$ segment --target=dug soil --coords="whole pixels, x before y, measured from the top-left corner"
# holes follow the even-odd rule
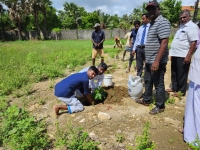
[[[134,68],[134,62],[130,73],[126,73],[128,63],[129,53],[126,54],[125,61],[121,61],[122,54],[124,52],[119,53],[120,59],[111,58],[106,54],[105,61],[109,66],[109,70],[113,77],[112,81],[114,86],[108,87],[104,87],[108,95],[105,101],[96,105],[90,106],[84,106],[84,111],[72,114],[68,114],[67,112],[62,112],[58,118],[55,118],[53,107],[54,105],[61,104],[54,95],[54,85],[64,78],[59,78],[54,80],[50,80],[32,85],[32,94],[26,96],[25,94],[22,96],[17,98],[16,94],[10,95],[11,104],[16,104],[20,107],[25,106],[38,120],[45,119],[48,124],[47,132],[51,139],[55,140],[56,127],[55,123],[59,123],[61,129],[66,130],[68,122],[70,122],[76,127],[83,127],[84,130],[89,133],[90,137],[94,140],[100,142],[99,148],[103,150],[122,150],[129,149],[126,147],[131,147],[135,149],[137,144],[136,139],[144,130],[144,125],[148,122],[150,122],[150,140],[156,144],[156,150],[186,150],[188,144],[184,143],[182,134],[178,132],[178,128],[182,128],[185,104],[185,97],[175,98],[175,104],[166,104],[166,108],[164,112],[156,115],[150,115],[148,110],[153,109],[154,105],[149,106],[149,107],[141,105],[135,102],[135,100],[130,98],[127,86],[129,74],[136,75]],[[165,84],[166,88],[169,88],[170,82],[170,60],[167,65],[167,71],[165,77]],[[108,114],[112,118],[103,120],[98,117],[99,111]],[[76,72],[84,67],[92,65],[90,61],[86,65],[81,68],[76,68],[76,70],[72,72],[66,70],[66,76],[72,73]],[[96,59],[96,63],[100,63],[100,59]],[[60,148],[52,147],[53,150],[56,150]],[[22,91],[16,91],[16,93],[23,92]],[[119,140],[123,138],[125,140]]]

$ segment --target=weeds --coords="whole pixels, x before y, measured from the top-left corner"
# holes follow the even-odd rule
[[[60,129],[58,122],[56,125],[57,129],[56,134],[56,139],[55,143],[56,147],[62,147],[64,146],[68,148],[66,149],[73,150],[99,150],[99,148],[97,147],[99,143],[92,141],[89,137],[88,133],[83,131],[83,129],[82,128],[78,128],[71,125],[71,123],[68,123],[67,127],[67,131],[62,131],[64,130]]]
[[[178,99],[181,100],[181,98],[183,95],[184,94],[180,91],[178,91],[177,94]]]
[[[193,150],[200,150],[200,139],[198,135],[197,134],[195,141],[189,144],[188,142],[189,147]]]
[[[137,137],[136,140],[136,145],[137,143],[136,149],[139,150],[153,150],[156,146],[154,142],[152,141],[150,141],[150,131],[149,133],[150,123],[148,122],[146,122],[142,135]]]
[[[2,122],[0,130],[0,143],[5,147],[9,149],[16,150],[25,150],[29,149],[36,150],[41,150],[46,148],[49,146],[49,142],[48,138],[45,133],[46,131],[46,124],[42,121],[38,122],[34,120],[36,119],[30,115],[29,112],[24,109],[19,109],[16,105],[9,107],[7,110],[2,113]]]
[[[120,143],[122,143],[126,140],[125,139],[124,135],[120,134],[116,134],[116,141]]]
[[[174,104],[175,102],[175,98],[173,97],[169,98],[168,98],[165,103],[168,104]]]

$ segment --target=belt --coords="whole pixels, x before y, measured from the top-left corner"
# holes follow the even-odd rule
[[[145,48],[145,45],[138,45],[137,47],[142,49]]]

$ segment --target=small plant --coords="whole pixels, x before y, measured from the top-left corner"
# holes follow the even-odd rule
[[[200,139],[198,135],[197,134],[195,141],[189,144],[188,142],[189,147],[193,150],[200,150]]]
[[[47,102],[46,101],[41,99],[39,102],[39,105],[43,105]]]
[[[125,135],[120,134],[116,134],[116,141],[120,143],[123,143],[125,139],[124,136]]]
[[[112,68],[115,69],[117,69],[117,65],[118,64],[114,63]]]
[[[181,98],[183,95],[184,94],[180,91],[178,91],[177,94],[178,99],[181,100]]]
[[[170,97],[172,98],[168,98],[166,101],[166,104],[174,104],[175,102],[175,98],[174,97]]]
[[[152,141],[150,141],[150,131],[149,133],[150,124],[148,121],[145,125],[142,135],[137,137],[136,139],[137,147],[136,145],[136,150],[153,150],[156,146],[154,142]]]
[[[107,96],[107,92],[105,92],[105,90],[100,86],[96,88],[92,94],[93,99],[96,101],[101,101],[105,100]]]
[[[82,128],[79,128],[71,125],[71,123],[68,123],[67,127],[67,131],[65,132],[62,131],[64,130],[61,130],[58,123],[57,122],[56,128],[57,126],[56,136],[56,140],[55,144],[57,148],[58,147],[66,146],[67,149],[72,150],[99,150],[99,148],[97,147],[99,143],[97,142],[92,141],[89,136],[87,132],[84,132]]]

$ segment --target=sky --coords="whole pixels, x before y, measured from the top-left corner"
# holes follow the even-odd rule
[[[129,15],[133,10],[135,8],[142,5],[143,2],[149,2],[149,0],[51,0],[53,3],[53,7],[54,7],[58,10],[63,10],[63,4],[66,2],[70,3],[73,2],[78,6],[80,7],[84,7],[87,12],[92,12],[98,9],[102,10],[102,12],[106,13],[111,15],[118,14],[118,16],[123,16],[121,15],[127,14]],[[193,6],[196,0],[182,0],[182,6]],[[162,0],[156,0],[159,2]]]

